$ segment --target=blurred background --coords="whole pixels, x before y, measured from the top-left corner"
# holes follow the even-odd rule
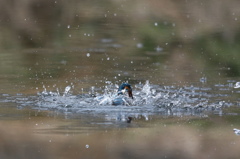
[[[136,120],[130,125],[126,123],[108,124],[99,114],[82,116],[68,120],[67,112],[62,113],[46,110],[16,109],[18,104],[7,102],[0,105],[0,158],[7,158],[76,158],[217,158],[239,158],[239,151],[240,139],[231,131],[235,126],[239,128],[239,90],[233,90],[233,84],[239,81],[240,71],[240,15],[240,0],[100,0],[0,0],[0,91],[1,99],[9,96],[18,99],[13,95],[23,94],[28,96],[19,100],[23,103],[44,90],[53,91],[57,89],[62,93],[66,87],[70,85],[73,94],[89,93],[94,87],[97,92],[107,84],[112,83],[120,84],[123,80],[133,84],[144,83],[147,79],[152,84],[160,86],[174,86],[181,87],[194,85],[199,91],[204,85],[207,94],[214,94],[210,98],[228,102],[237,107],[226,110],[229,116],[216,115],[184,116],[155,116],[146,121],[142,118]],[[225,93],[214,95],[220,90]]]
[[[0,0],[0,34],[1,64],[0,71],[3,79],[13,81],[19,79],[26,84],[49,83],[51,78],[56,80],[50,84],[55,85],[57,79],[74,83],[82,82],[82,87],[89,87],[100,81],[130,81],[134,83],[148,79],[157,84],[164,82],[178,83],[184,81],[192,82],[209,75],[215,79],[220,75],[226,77],[238,77],[240,73],[239,54],[239,44],[240,34],[239,21],[240,11],[238,7],[240,2],[233,0],[228,1],[220,0],[194,0],[190,1],[184,0],[175,1],[163,0],[139,0],[135,1],[121,0],[101,0],[103,1],[73,0],[68,1],[58,0],[14,0],[8,1]],[[4,73],[9,77],[3,77]]]

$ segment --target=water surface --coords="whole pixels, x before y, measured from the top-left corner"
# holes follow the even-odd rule
[[[181,1],[177,2],[161,1],[112,1],[104,0],[100,5],[97,1],[91,2],[73,1],[69,4],[62,1],[47,1],[1,2],[0,27],[0,120],[0,158],[117,158],[223,158],[239,158],[240,138],[232,129],[240,129],[239,107],[240,91],[239,84],[240,80],[239,47],[239,15],[238,2],[232,1],[227,2],[212,0],[207,2],[193,1]],[[112,102],[116,96],[118,87],[123,81],[132,84],[134,100],[126,98],[126,102],[122,105],[114,106]],[[9,12],[4,8],[11,8],[14,12]]]

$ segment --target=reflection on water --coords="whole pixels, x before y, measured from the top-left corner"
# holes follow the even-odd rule
[[[45,114],[43,112],[36,115],[31,110],[27,116],[29,116],[17,121],[1,121],[1,132],[1,158],[13,158],[17,156],[19,158],[26,158],[26,155],[35,158],[110,158],[160,158],[225,158],[229,157],[234,158],[239,158],[239,154],[240,138],[233,133],[233,127],[240,127],[238,119],[233,120],[226,116],[222,117],[213,115],[202,117],[191,116],[179,117],[168,117],[152,116],[149,121],[138,119],[129,124],[125,122],[117,122],[109,127],[107,123],[102,124],[101,119],[93,116],[80,116],[76,119],[63,119],[59,116],[53,115],[53,113]]]
[[[239,24],[239,2],[234,0],[184,1],[153,0],[147,1],[140,0],[136,1],[106,0],[98,1],[26,0],[0,1],[0,135],[0,158],[58,158],[198,158],[239,158],[240,139],[237,132],[240,128],[239,115],[239,102],[240,48],[238,43],[240,35]],[[133,88],[134,100],[123,97],[124,105],[113,106],[112,102],[116,97],[117,86],[123,82],[129,82]]]

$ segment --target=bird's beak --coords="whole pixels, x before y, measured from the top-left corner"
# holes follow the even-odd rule
[[[128,92],[129,98],[130,96],[133,100],[132,90],[129,90]]]

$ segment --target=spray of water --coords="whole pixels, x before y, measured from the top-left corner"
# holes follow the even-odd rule
[[[117,85],[107,81],[103,91],[99,92],[96,91],[95,87],[91,87],[88,94],[84,94],[82,89],[82,94],[71,94],[72,86],[67,86],[62,93],[56,88],[56,92],[48,91],[44,85],[43,87],[43,91],[34,96],[28,97],[12,97],[6,96],[7,101],[12,101],[18,104],[19,107],[31,106],[31,107],[39,109],[46,109],[50,110],[54,109],[60,111],[64,111],[76,113],[81,113],[108,114],[108,118],[112,116],[115,118],[119,118],[119,116],[138,115],[147,117],[150,114],[186,115],[193,114],[204,111],[221,111],[221,108],[231,106],[233,103],[222,101],[215,101],[216,94],[211,94],[205,93],[211,88],[205,88],[200,90],[200,88],[192,86],[178,88],[174,86],[165,86],[153,85],[147,80],[144,85],[141,83],[132,85],[134,99],[129,98],[127,95],[117,95]],[[119,103],[114,104],[115,100]],[[25,100],[25,102],[21,101]]]

